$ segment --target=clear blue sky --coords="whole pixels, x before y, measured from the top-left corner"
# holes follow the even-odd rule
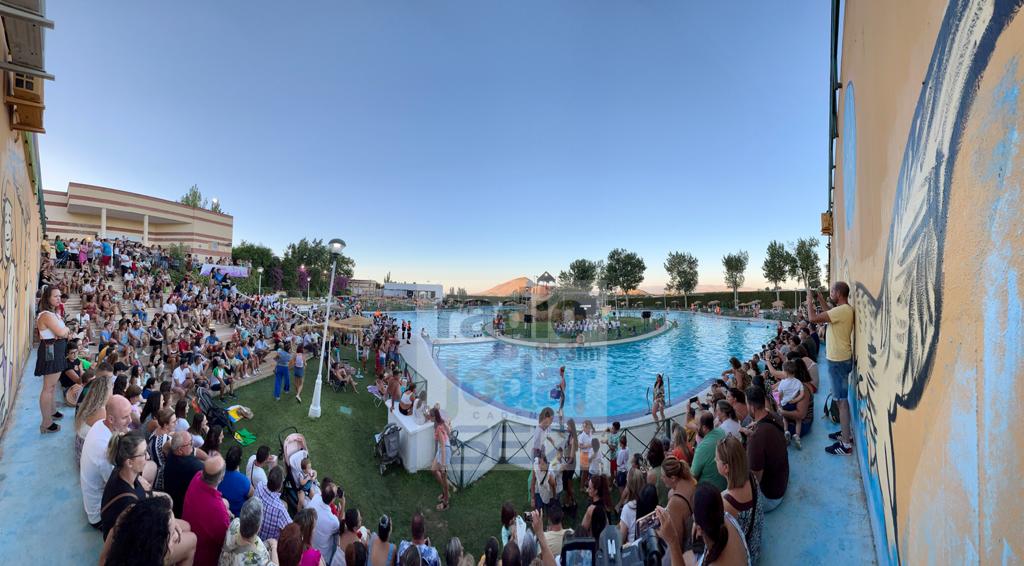
[[[288,3],[242,0],[153,2],[92,1],[47,3],[57,28],[47,34],[46,63],[58,80],[47,85],[46,134],[41,139],[44,187],[63,191],[72,180],[176,199],[193,183],[235,216],[235,239],[265,243],[277,252],[302,237],[345,238],[359,277],[442,283],[476,291],[517,276],[560,271],[575,257],[602,258],[615,246],[641,253],[649,266],[643,288],[660,290],[667,278],[662,265],[669,250],[691,251],[700,259],[701,285],[722,286],[721,255],[743,248],[751,253],[746,286],[763,286],[761,264],[768,241],[816,235],[826,198],[829,5],[819,1],[720,2],[700,1],[364,1]]]

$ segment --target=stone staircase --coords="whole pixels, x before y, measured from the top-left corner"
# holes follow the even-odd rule
[[[265,362],[258,367],[255,375],[235,382],[236,389],[256,382],[273,375],[276,362],[271,355]],[[65,318],[77,316],[83,307],[80,293],[73,293],[64,298]],[[217,335],[224,343],[230,341],[234,333],[234,327],[227,324],[215,323],[214,327]],[[89,321],[94,340],[89,349],[89,353],[92,358],[98,354],[98,346],[97,342],[102,326],[94,319]],[[124,281],[120,275],[115,275],[115,279],[109,280],[105,279],[104,284],[113,288],[119,298],[124,289]],[[69,279],[75,270],[64,268],[54,270],[56,276]],[[151,320],[162,309],[153,307],[146,307],[147,320]],[[121,300],[120,306],[123,312],[131,313],[130,303]],[[149,348],[145,348],[143,359],[148,359]],[[165,297],[170,291],[169,287],[161,294]],[[170,380],[169,370],[165,379]]]

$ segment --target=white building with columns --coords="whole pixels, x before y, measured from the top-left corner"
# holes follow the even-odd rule
[[[184,244],[190,252],[201,258],[230,258],[233,238],[233,216],[190,207],[173,201],[111,188],[72,182],[66,192],[44,190],[46,235],[50,238],[59,235],[65,239],[117,237],[158,245]]]

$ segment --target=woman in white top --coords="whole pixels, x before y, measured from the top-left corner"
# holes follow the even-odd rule
[[[63,414],[56,410],[55,399],[55,389],[61,373],[66,369],[67,363],[66,357],[67,341],[70,332],[62,320],[56,313],[61,303],[61,292],[57,286],[44,286],[38,306],[36,325],[40,340],[35,371],[35,375],[44,377],[44,381],[39,400],[39,404],[42,421],[40,428],[40,433],[51,433],[59,431],[61,427],[53,420],[62,418]]]
[[[726,400],[722,399],[715,404],[715,417],[718,423],[718,427],[726,433],[733,436],[737,439],[742,441],[740,434],[740,427],[734,407]]]

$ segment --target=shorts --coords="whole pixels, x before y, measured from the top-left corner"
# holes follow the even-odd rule
[[[534,493],[534,508],[547,511],[549,504],[544,502],[540,494],[538,493]]]
[[[109,265],[111,260],[111,256],[101,256],[100,265],[105,267],[105,266]]]
[[[847,400],[849,393],[849,377],[853,369],[853,361],[851,359],[843,361],[836,361],[828,360],[827,365],[832,391],[833,398],[840,400]]]
[[[304,376],[304,367],[294,367],[293,370],[293,376],[297,378],[303,378]]]
[[[571,486],[571,483],[575,474],[574,470],[563,470],[562,473],[562,486]]]
[[[615,475],[615,483],[620,489],[625,487],[627,478],[627,475],[625,471],[618,471]]]

